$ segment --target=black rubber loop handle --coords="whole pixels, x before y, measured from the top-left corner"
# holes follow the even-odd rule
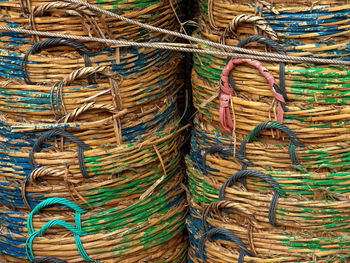
[[[28,75],[27,66],[28,62],[28,58],[30,54],[36,54],[42,51],[42,49],[61,46],[68,46],[77,49],[82,55],[83,53],[84,59],[85,67],[89,67],[91,66],[91,62],[90,57],[96,55],[92,51],[88,50],[86,46],[82,44],[69,39],[59,38],[51,38],[53,39],[49,39],[37,42],[31,48],[24,56],[21,65],[21,67],[23,78],[27,84],[33,85],[34,83],[30,79]],[[89,84],[92,84],[96,82],[90,77],[88,78]]]
[[[221,145],[215,145],[205,150],[204,155],[203,154],[202,160],[203,170],[205,175],[208,176],[208,173],[206,167],[206,159],[208,154],[220,153],[225,154],[231,156],[233,156],[233,150],[228,147]]]
[[[250,252],[240,238],[234,234],[234,233],[227,229],[218,227],[219,228],[214,228],[203,234],[199,242],[198,247],[198,252],[201,259],[203,263],[208,263],[204,254],[205,250],[205,243],[207,240],[212,241],[215,236],[217,236],[220,238],[224,238],[224,239],[235,243],[240,249],[241,250],[239,258],[238,263],[243,263],[244,261],[244,257],[247,255],[254,258],[254,254]]]
[[[235,184],[238,180],[249,176],[259,178],[263,180],[267,183],[271,185],[274,191],[274,195],[271,202],[269,210],[269,220],[272,226],[278,227],[279,226],[276,221],[276,216],[275,216],[277,204],[278,204],[278,198],[281,196],[286,197],[286,195],[282,190],[279,185],[272,177],[261,172],[256,170],[241,170],[235,174],[230,177],[222,186],[219,192],[219,200],[224,200],[225,190],[226,188],[231,186]]]
[[[60,129],[53,129],[42,134],[36,141],[33,147],[30,152],[28,157],[30,166],[33,171],[35,163],[34,160],[34,153],[39,151],[42,149],[42,145],[50,138],[58,136],[61,136],[70,140],[78,145],[78,155],[80,170],[84,178],[90,178],[90,177],[87,172],[84,160],[84,151],[86,150],[90,150],[91,148],[78,138],[70,133]]]
[[[234,155],[233,149],[229,147],[227,147],[220,145],[216,145],[206,149],[202,158],[203,171],[205,176],[208,176],[208,172],[206,168],[206,158],[208,154],[220,153],[232,156]],[[255,165],[251,162],[243,155],[241,153],[237,151],[235,157],[239,159],[245,166],[246,167],[255,167]],[[246,182],[245,178],[242,178],[242,182],[245,187],[247,188],[246,186]]]
[[[297,165],[296,166],[300,164],[299,160],[295,151],[295,147],[300,146],[298,147],[303,147],[304,145],[300,142],[298,141],[297,137],[293,131],[289,129],[286,125],[278,122],[271,121],[267,121],[261,123],[252,130],[249,135],[245,138],[241,144],[240,149],[241,156],[246,160],[247,160],[246,153],[246,144],[249,142],[256,141],[258,136],[263,130],[270,129],[276,129],[281,131],[287,135],[290,139],[290,142],[288,150],[290,156],[292,161],[293,165]],[[243,162],[243,171],[247,166]]]

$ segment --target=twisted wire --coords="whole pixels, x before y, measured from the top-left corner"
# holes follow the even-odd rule
[[[272,186],[274,193],[269,209],[269,222],[270,222],[272,226],[277,227],[279,226],[276,221],[276,211],[278,202],[278,198],[281,196],[286,196],[284,192],[282,190],[279,185],[272,177],[261,172],[256,170],[242,170],[233,175],[224,183],[220,189],[219,194],[219,200],[224,200],[225,190],[228,187],[236,183],[237,180],[243,178],[250,176],[256,177],[261,179]]]
[[[230,241],[236,243],[236,244],[241,250],[238,263],[243,263],[244,261],[244,257],[247,255],[251,257],[254,257],[254,253],[253,255],[247,248],[240,238],[234,234],[234,233],[227,229],[218,227],[219,228],[214,228],[203,234],[198,244],[198,252],[203,263],[207,263],[207,261],[205,255],[204,256],[205,250],[205,243],[207,240],[212,241],[212,239],[216,236],[217,236],[222,239]]]
[[[350,61],[346,61],[334,59],[325,59],[305,57],[296,57],[265,52],[252,51],[247,49],[224,45],[209,41],[187,36],[176,32],[168,31],[178,35],[187,37],[181,37],[192,41],[206,44],[213,47],[220,48],[224,48],[244,54],[226,52],[205,50],[196,48],[187,48],[168,45],[170,44],[148,43],[136,42],[117,40],[89,37],[77,36],[66,34],[62,34],[47,32],[42,32],[34,30],[28,30],[4,26],[0,26],[0,30],[47,37],[54,38],[62,38],[86,41],[91,41],[118,45],[140,47],[145,47],[159,49],[163,49],[180,52],[188,52],[205,54],[223,56],[231,56],[235,58],[243,58],[274,62],[306,63],[323,64],[346,65],[350,65]]]
[[[285,133],[290,139],[290,143],[288,149],[289,154],[291,158],[293,165],[297,165],[301,164],[297,156],[296,150],[296,146],[303,147],[304,145],[300,142],[298,141],[297,137],[293,131],[289,129],[286,125],[278,122],[271,121],[267,121],[261,123],[253,129],[250,133],[243,141],[240,147],[240,152],[246,159],[246,144],[253,141],[257,140],[257,136],[261,133],[260,132],[266,129],[273,128],[281,131]]]

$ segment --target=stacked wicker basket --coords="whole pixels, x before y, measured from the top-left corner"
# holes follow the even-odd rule
[[[177,112],[176,95],[181,86],[177,78],[179,56],[171,52],[100,44],[62,39],[48,39],[6,32],[0,32],[0,65],[1,69],[0,104],[0,152],[0,262],[112,262],[184,262],[186,258],[186,241],[183,234],[186,210],[183,190],[180,186],[182,179],[179,148],[183,142]],[[0,2],[1,25],[82,36],[139,41],[168,41],[163,36],[94,12],[84,6],[66,1],[12,0]],[[177,1],[142,0],[94,1],[86,1],[135,20],[159,27],[174,30],[178,25],[176,19]]]
[[[193,99],[197,114],[191,141],[191,154],[186,158],[189,186],[188,197],[190,204],[190,214],[187,221],[190,238],[189,258],[192,262],[348,262],[350,258],[350,174],[349,169],[350,145],[349,68],[327,65],[272,63],[207,55],[196,55],[194,59],[194,67],[192,73]],[[295,56],[307,56],[349,59],[347,50],[350,6],[344,1],[287,1],[199,0],[201,29],[195,33],[196,37],[256,50],[283,53]],[[205,50],[211,47],[201,45]]]

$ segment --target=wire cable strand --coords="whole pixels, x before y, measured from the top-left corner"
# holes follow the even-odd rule
[[[213,46],[216,44],[224,47],[241,53],[237,53],[218,51],[213,51],[194,48],[189,48],[174,46],[168,43],[153,43],[137,42],[117,40],[89,37],[78,36],[48,32],[44,32],[33,30],[22,29],[10,27],[0,26],[0,31],[8,31],[32,35],[35,35],[53,38],[61,38],[85,41],[89,41],[113,44],[118,45],[150,48],[171,50],[172,51],[197,53],[224,56],[230,56],[236,58],[244,58],[265,61],[278,62],[301,63],[327,64],[340,65],[350,65],[350,61],[337,60],[333,59],[324,59],[305,57],[296,57],[272,53],[254,51],[242,48],[224,45],[209,41],[204,41],[207,44]],[[203,40],[191,37],[192,41],[204,43]],[[168,31],[171,32],[176,33],[178,32]],[[239,54],[244,53],[246,54]]]

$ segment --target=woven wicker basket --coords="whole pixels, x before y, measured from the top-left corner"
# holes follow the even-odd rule
[[[210,122],[215,128],[224,132],[219,118],[220,110],[219,94],[220,94],[219,82],[221,75],[225,80],[227,87],[224,95],[229,97],[226,108],[230,115],[225,118],[226,123],[230,120],[233,124],[233,134],[239,138],[243,138],[256,126],[262,121],[271,120],[282,121],[291,128],[302,142],[308,145],[325,145],[330,142],[340,143],[349,139],[349,132],[348,122],[350,118],[348,94],[349,88],[348,69],[341,67],[305,65],[285,65],[285,96],[281,99],[276,96],[282,96],[276,92],[276,86],[269,85],[266,78],[261,74],[262,70],[270,79],[269,83],[281,84],[280,74],[281,65],[264,63],[271,76],[260,63],[252,62],[258,65],[260,70],[236,59],[237,65],[232,72],[232,81],[227,79],[228,70],[222,75],[226,62],[226,58],[210,56],[206,56],[194,57],[195,62],[192,74],[193,94],[194,105],[198,110],[203,121]],[[283,110],[281,104],[286,105]],[[231,85],[234,81],[235,87]],[[226,131],[226,135],[231,134]]]
[[[188,169],[193,178],[189,176],[190,183],[192,180],[194,188],[203,194],[196,194],[202,196],[206,189],[220,189],[222,184],[226,182],[228,178],[242,169],[253,169],[265,173],[274,178],[289,195],[304,196],[311,198],[318,194],[318,191],[322,191],[332,193],[336,195],[346,193],[348,186],[348,181],[349,173],[347,167],[346,157],[348,154],[348,149],[343,152],[339,151],[330,151],[320,148],[316,150],[301,148],[297,137],[284,125],[278,123],[268,122],[264,122],[253,130],[241,144],[239,151],[234,152],[233,146],[229,147],[219,143],[211,144],[206,140],[206,144],[203,143],[203,137],[209,134],[207,131],[202,137],[203,131],[197,131],[193,135],[192,139],[191,156],[188,162]],[[271,141],[251,145],[251,141],[256,141],[262,130],[276,128],[284,132],[289,139],[289,143],[282,147],[273,145]],[[247,179],[251,181],[249,190],[261,190],[261,184],[254,179]],[[338,153],[346,158],[340,158],[339,162],[334,161]],[[204,174],[206,179],[198,178],[199,174]],[[209,187],[201,187],[200,185],[206,183]]]
[[[98,139],[94,146],[89,146],[95,141],[93,136],[99,136],[90,129],[90,133],[73,135],[69,129],[62,130],[57,128],[47,131],[25,132],[14,132],[9,122],[2,122],[1,129],[1,160],[2,180],[4,187],[9,186],[15,195],[20,195],[21,189],[26,183],[25,177],[29,179],[33,176],[34,180],[42,176],[48,176],[53,180],[49,187],[39,191],[37,199],[47,194],[51,197],[60,194],[66,195],[67,190],[63,191],[66,187],[63,177],[70,176],[74,183],[84,182],[84,178],[97,177],[89,183],[102,182],[114,173],[127,172],[131,176],[135,175],[135,169],[140,166],[139,162],[150,166],[141,171],[146,172],[141,177],[151,183],[157,181],[150,169],[157,167],[151,162],[157,162],[160,166],[162,156],[168,156],[163,151],[176,155],[170,159],[175,165],[178,161],[177,151],[180,146],[170,135],[177,124],[177,120],[169,123],[162,131],[151,131],[151,134],[143,134],[140,141],[133,143],[128,142],[119,145],[115,142],[110,142],[103,138]],[[58,184],[60,191],[53,193],[48,190]],[[11,203],[11,197],[4,195],[4,203]],[[14,207],[21,204],[23,200],[19,199],[19,204],[14,197]],[[32,191],[36,192],[37,187],[33,187]],[[172,165],[167,168],[174,169]],[[62,178],[57,180],[57,176]],[[163,136],[164,140],[159,139]]]
[[[194,104],[198,112],[192,134],[190,155],[186,158],[190,212],[187,223],[190,239],[189,257],[191,262],[327,262],[347,262],[350,258],[348,227],[350,217],[349,200],[349,143],[348,68],[323,65],[261,63],[249,60],[234,60],[214,55],[196,55],[194,59],[192,78]],[[307,1],[286,1],[282,3],[259,1],[250,2],[229,0],[209,1],[199,1],[202,19],[200,30],[193,36],[241,47],[250,46],[259,51],[269,51],[298,56],[348,58],[344,49],[347,41],[348,27],[347,13],[349,8],[346,1],[318,1],[312,4]],[[203,49],[212,50],[207,46],[200,44]],[[271,40],[280,41],[281,46]]]
[[[156,68],[146,74],[133,75],[123,79],[108,67],[103,66],[82,68],[73,72],[60,82],[40,86],[34,85],[27,85],[20,80],[4,81],[0,94],[3,100],[0,104],[0,109],[7,119],[16,120],[23,120],[28,123],[27,131],[45,126],[50,122],[54,126],[57,121],[66,127],[74,127],[78,130],[83,131],[88,128],[98,134],[101,125],[108,125],[105,130],[113,129],[113,122],[115,131],[121,129],[125,140],[135,140],[144,133],[157,127],[163,127],[164,123],[172,119],[176,113],[176,93],[179,87],[173,72],[178,65],[175,60],[161,71]],[[97,84],[88,84],[88,80],[92,76],[96,76]],[[105,135],[100,138],[107,139]],[[159,83],[164,83],[159,88]],[[121,137],[116,139],[120,141]]]
[[[349,258],[349,250],[350,242],[346,227],[334,231],[318,232],[306,227],[302,230],[297,222],[293,222],[283,228],[273,228],[264,221],[264,216],[261,212],[264,208],[257,209],[262,201],[255,201],[262,196],[256,195],[246,195],[242,194],[240,199],[245,200],[254,197],[247,206],[241,200],[235,201],[222,201],[213,203],[205,209],[190,199],[190,214],[187,219],[187,227],[189,231],[190,239],[189,258],[192,263],[213,262],[252,262],[256,263],[283,262],[346,262]],[[304,219],[308,216],[301,211],[309,210],[317,211],[321,218],[325,216],[321,211],[322,209],[317,202],[294,200],[288,200],[284,205],[283,213],[287,215],[289,208],[296,211],[295,202],[300,203],[299,212],[294,211],[295,219],[298,215]],[[331,202],[323,208],[338,207],[334,209],[341,213],[343,202]],[[314,221],[308,225],[315,225]],[[316,212],[312,215],[317,217]]]
[[[201,262],[203,242],[198,242],[203,236],[212,241],[216,234],[219,239],[228,229],[238,236],[250,252],[243,255],[248,262],[280,262],[284,260],[288,262],[307,262],[315,258],[321,263],[331,259],[337,262],[348,262],[350,241],[347,231],[350,217],[348,184],[350,176],[346,159],[347,153],[338,148],[335,152],[320,148],[313,150],[301,148],[297,151],[298,139],[286,126],[279,123],[265,122],[254,129],[235,152],[231,140],[212,131],[200,129],[201,125],[195,123],[195,132],[193,132],[191,154],[186,159],[191,211],[188,224],[191,246],[190,257],[193,262]],[[230,262],[241,257],[245,250],[234,245],[233,237],[225,236],[223,241],[207,243],[206,251],[209,262]],[[290,141],[288,146],[273,146],[271,140],[249,146],[265,128],[276,128],[287,134]],[[212,228],[224,228],[210,231],[197,221],[204,215],[200,212],[210,204],[215,215],[213,219],[206,217]],[[218,253],[227,249],[231,252],[224,253],[227,257],[220,257]],[[332,160],[338,154],[343,155],[344,159]],[[225,212],[225,216],[220,217],[219,208]],[[220,200],[226,200],[219,203],[214,203]],[[236,210],[227,214],[230,209]],[[231,156],[235,153],[236,157]]]
[[[0,132],[0,222],[5,226],[0,229],[0,262],[7,262],[79,262],[186,262],[187,241],[183,234],[186,211],[186,204],[181,186],[182,179],[181,156],[179,150],[183,141],[177,113],[176,96],[183,83],[177,80],[179,56],[169,51],[97,44],[92,42],[79,42],[63,39],[48,39],[1,31],[0,38],[1,115]],[[136,41],[166,41],[168,37],[156,32],[151,32],[115,19],[111,19],[80,6],[63,1],[11,1],[1,2],[0,25],[85,36]],[[107,1],[88,2],[135,20],[158,27],[174,30],[179,26],[176,20],[177,1],[140,0],[130,1]]]
[[[347,15],[350,9],[349,2],[345,0],[325,1],[306,1],[302,0],[292,1],[262,1],[258,0],[249,2],[242,0],[200,0],[199,3],[201,16],[204,22],[204,27],[210,28],[210,32],[222,39],[228,36],[235,37],[240,36],[242,39],[250,35],[264,34],[275,40],[279,39],[282,43],[287,53],[291,55],[336,58],[343,57],[348,58],[347,46],[349,30],[348,19]]]
[[[15,26],[21,28],[38,30],[39,31],[70,34],[78,36],[88,36],[112,39],[123,39],[139,41],[147,41],[153,39],[164,39],[164,35],[158,32],[150,31],[127,23],[114,18],[107,17],[82,5],[62,1],[20,0],[13,0],[9,1],[2,1],[0,4],[2,10],[0,22],[1,26]],[[165,28],[175,30],[178,26],[176,19],[175,12],[178,12],[178,0],[166,1],[151,0],[143,1],[138,0],[132,1],[119,0],[117,1],[103,1],[89,0],[88,3],[95,5],[103,9],[115,12],[127,18],[161,28]],[[20,34],[6,33],[2,33],[0,37],[3,47],[9,48],[10,46],[17,47],[19,43],[23,44],[32,42],[31,37]],[[86,43],[90,48],[97,49],[105,48],[107,45],[92,43]],[[43,39],[36,36],[32,40],[35,42]]]
[[[85,210],[66,199],[55,198],[47,199],[32,210],[33,220],[29,223],[30,214],[26,212],[15,212],[5,208],[1,209],[1,215],[6,214],[6,218],[12,223],[1,229],[2,240],[8,244],[6,253],[1,257],[10,262],[27,262],[23,259],[27,253],[29,259],[37,259],[50,256],[69,262],[111,262],[136,262],[145,261],[168,262],[185,262],[186,254],[186,244],[183,233],[185,213],[185,204],[181,188],[177,187],[182,177],[174,176],[167,184],[163,184],[159,190],[155,190],[153,195],[143,200],[131,200],[125,203],[121,202],[108,210],[102,207],[95,210]],[[60,209],[51,208],[47,210],[45,207],[53,204],[60,204]],[[30,232],[30,225],[34,227]],[[66,209],[67,206],[73,209]]]
[[[288,150],[290,139],[286,134],[282,133],[282,139],[271,139],[271,132],[262,131],[259,137],[245,145],[245,156],[254,164],[270,171],[278,170],[291,171],[298,169],[317,173],[320,172],[327,172],[332,173],[348,171],[350,150],[349,148],[350,144],[346,141],[341,143],[330,143],[322,147],[318,145],[303,147],[296,147],[295,152],[298,158],[300,165],[295,165],[291,160]],[[198,164],[202,171],[207,170],[207,173],[217,176],[224,173],[226,177],[232,174],[232,169],[240,169],[242,162],[233,155],[239,152],[241,145],[238,141],[236,144],[231,136],[226,136],[207,122],[202,121],[197,117],[194,121],[194,129],[192,133],[191,159]]]
[[[134,74],[144,74],[148,71],[157,70],[166,66],[174,56],[172,52],[149,49],[141,49],[122,47],[118,53],[115,49],[107,48],[98,53],[91,52],[85,45],[71,40],[59,39],[48,39],[33,45],[24,45],[20,48],[14,51],[5,49],[0,49],[0,65],[2,69],[0,76],[9,79],[17,78],[26,81],[27,84],[45,84],[60,81],[73,71],[83,67],[98,66],[110,66],[116,72],[124,77],[130,76]]]
[[[2,161],[1,170],[2,177],[1,186],[2,191],[0,215],[3,222],[7,222],[7,227],[2,229],[2,244],[8,244],[0,247],[7,262],[19,261],[26,256],[24,247],[28,234],[23,223],[28,218],[27,206],[34,208],[39,202],[43,202],[51,198],[62,198],[89,211],[86,215],[82,215],[83,229],[84,231],[84,220],[91,220],[86,226],[87,236],[81,239],[87,253],[91,258],[103,260],[137,262],[142,259],[166,262],[184,262],[186,247],[182,232],[185,212],[185,202],[180,200],[182,191],[179,185],[182,181],[179,150],[182,140],[180,132],[174,125],[168,125],[166,130],[145,138],[142,142],[117,146],[108,143],[93,149],[84,149],[84,143],[77,141],[79,147],[65,144],[63,151],[49,144],[39,153],[45,138],[53,137],[65,135],[61,132],[48,131],[38,138],[30,134],[14,133],[12,139],[8,139],[1,152]],[[83,262],[79,255],[73,237],[67,237],[65,231],[53,232],[48,229],[48,237],[37,237],[39,246],[34,243],[33,250],[36,257],[54,256],[72,262]],[[51,213],[45,214],[36,224],[35,230],[51,219],[59,219],[73,223],[72,214],[60,210],[56,213],[50,209]],[[58,252],[64,242],[68,249]],[[149,211],[153,217],[136,211]],[[20,141],[15,139],[17,135],[22,136]],[[82,147],[83,159],[79,156]],[[30,149],[34,154],[32,160]]]

